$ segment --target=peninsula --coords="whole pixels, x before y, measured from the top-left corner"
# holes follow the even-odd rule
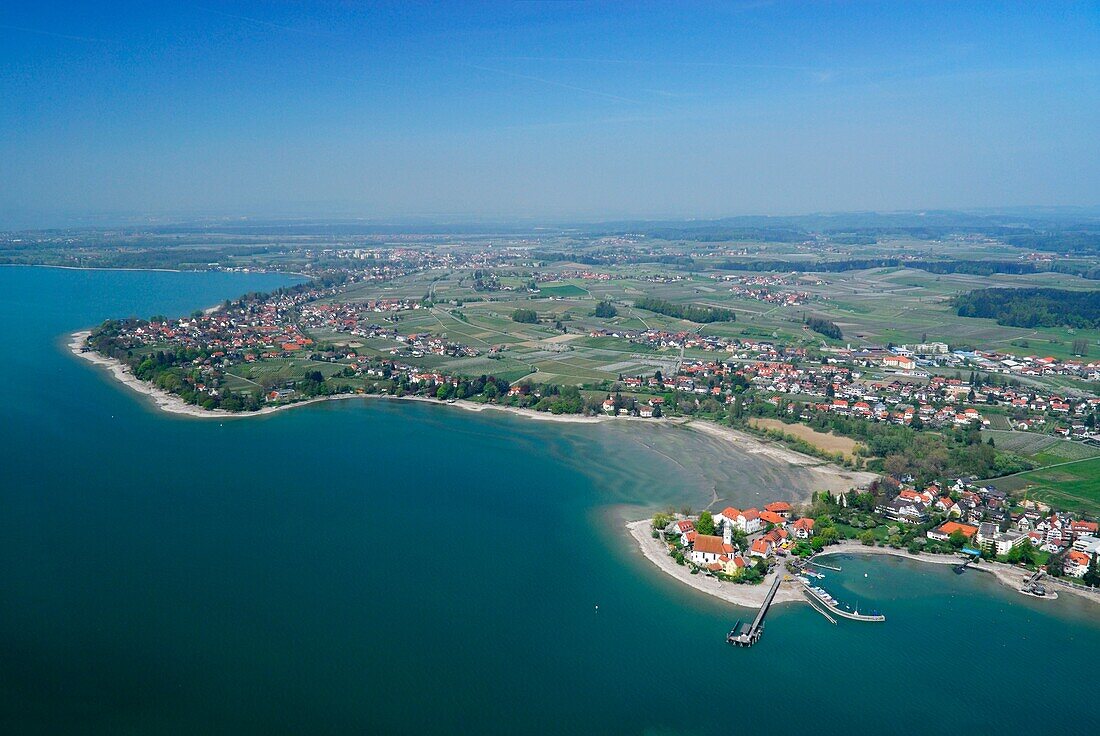
[[[867,256],[805,265],[737,255],[733,242],[717,250],[688,239],[678,241],[624,236],[567,243],[561,236],[449,242],[412,236],[402,247],[353,240],[329,249],[292,248],[247,267],[295,272],[304,281],[267,293],[251,293],[187,315],[116,318],[71,336],[70,349],[170,412],[203,419],[260,416],[320,401],[386,397],[563,422],[621,421],[682,426],[814,471],[815,485],[799,494],[803,517],[817,522],[829,541],[854,540],[863,548],[904,550],[925,560],[967,549],[1084,585],[1095,584],[1096,518],[1100,511],[1099,397],[1093,389],[1100,365],[1089,361],[1092,298],[1084,271],[1056,276],[1073,300],[1047,290],[958,293],[979,269],[1007,288],[1053,280],[1043,262],[1009,267],[1004,260],[1012,245],[968,262],[936,256]],[[822,552],[816,533],[803,540],[772,539],[775,552]],[[1017,328],[1027,309],[1042,310],[1049,325]],[[887,307],[901,309],[888,326],[868,317]],[[964,343],[973,322],[984,320],[981,344]],[[882,244],[882,251],[904,252],[912,243],[901,239]],[[753,600],[752,587],[741,584],[729,599]]]

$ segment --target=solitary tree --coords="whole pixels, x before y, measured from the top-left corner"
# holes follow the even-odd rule
[[[704,510],[700,515],[698,520],[695,525],[697,533],[705,535],[713,535],[715,531],[715,524],[711,512]]]

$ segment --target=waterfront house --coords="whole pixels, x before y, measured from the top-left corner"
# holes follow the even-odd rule
[[[690,520],[674,521],[666,531],[671,531],[679,535],[681,543],[684,547],[689,544],[695,533],[694,523]]]
[[[1091,559],[1089,555],[1079,550],[1071,549],[1066,554],[1063,565],[1063,570],[1065,574],[1073,577],[1081,577],[1087,572],[1090,560]]]
[[[727,575],[736,576],[740,574],[748,564],[743,557],[739,555],[727,555],[724,564],[723,572]]]
[[[972,539],[979,531],[978,527],[960,523],[953,521],[947,521],[935,528],[930,530],[926,534],[927,538],[938,541],[944,542],[948,541],[951,535],[956,532],[960,533],[968,540]]]
[[[997,555],[1005,555],[1014,548],[1030,540],[1027,534],[1014,531],[1000,532],[997,524],[990,522],[981,522],[978,532],[975,536],[975,540],[982,549],[993,549]]]
[[[892,520],[907,523],[920,523],[927,520],[927,515],[925,511],[927,505],[921,495],[914,492],[903,490],[893,499],[889,502],[876,507],[876,512]]]

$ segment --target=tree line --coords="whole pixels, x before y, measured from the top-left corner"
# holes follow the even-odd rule
[[[966,317],[993,318],[1001,325],[1027,328],[1065,326],[1082,329],[1100,327],[1100,291],[1077,291],[1048,288],[988,288],[973,291],[957,296],[954,301],[959,316]]]
[[[841,340],[843,336],[841,329],[834,323],[825,319],[817,317],[809,317],[804,321],[808,328],[831,339]]]
[[[699,323],[728,322],[735,321],[736,317],[732,310],[693,304],[680,304],[653,297],[642,297],[635,302],[635,307],[667,316]]]

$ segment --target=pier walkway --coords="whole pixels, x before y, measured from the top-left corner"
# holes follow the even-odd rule
[[[761,635],[765,616],[786,573],[785,567],[781,564],[776,570],[774,580],[755,618],[751,624],[745,624],[730,631],[727,637],[727,643],[745,647],[751,646],[757,642]]]
[[[817,567],[837,572],[841,572],[843,570],[838,566],[833,566],[823,563],[818,562],[812,558],[807,560],[808,564],[811,564]]]

